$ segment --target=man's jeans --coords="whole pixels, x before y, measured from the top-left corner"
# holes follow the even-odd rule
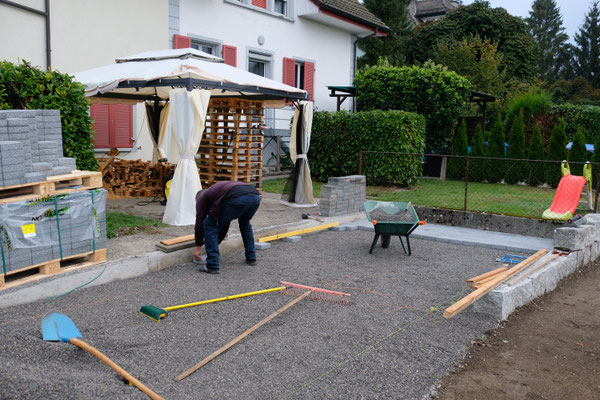
[[[229,223],[235,219],[238,219],[239,227],[245,249],[245,256],[247,260],[256,260],[253,231],[250,222],[260,205],[260,197],[256,194],[248,194],[237,197],[225,199],[221,205],[221,214],[218,222],[212,217],[209,214],[203,222],[205,246],[205,250],[207,255],[206,264],[207,268],[215,269],[219,269],[219,259],[220,255],[219,250],[218,234],[221,229],[228,229]]]

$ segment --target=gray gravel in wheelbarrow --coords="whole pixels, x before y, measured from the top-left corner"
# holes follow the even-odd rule
[[[468,309],[449,321],[442,317],[443,309],[469,292],[464,279],[498,268],[494,260],[506,252],[413,239],[413,256],[405,256],[398,240],[393,238],[389,249],[378,247],[369,255],[372,233],[361,231],[324,232],[304,236],[300,243],[273,242],[272,249],[258,253],[258,265],[251,267],[245,264],[242,250],[222,255],[220,275],[201,274],[191,262],[141,277],[79,290],[56,299],[0,309],[0,399],[142,399],[147,397],[136,388],[121,382],[116,373],[94,357],[70,344],[42,341],[40,325],[44,315],[51,311],[62,312],[71,318],[82,334],[82,339],[97,348],[142,382],[167,399],[231,398],[240,399],[318,399],[379,398],[418,399],[429,393],[430,387],[455,365],[471,342],[496,325],[495,319]],[[322,301],[303,300],[257,330],[235,346],[179,383],[173,379],[291,300],[288,296],[272,293],[173,311],[159,324],[137,312],[142,305],[169,306],[279,286],[281,280],[351,293],[351,304],[346,306]]]

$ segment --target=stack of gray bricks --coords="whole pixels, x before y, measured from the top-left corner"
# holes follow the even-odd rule
[[[42,201],[34,200],[17,202],[0,205],[0,243],[3,259],[0,259],[0,274],[4,269],[8,272],[54,260],[86,253],[100,249],[106,248],[106,189],[94,189],[86,191],[79,191],[57,197],[52,196]],[[25,242],[22,237],[16,238],[20,234],[21,220],[35,224],[36,236]],[[11,248],[9,251],[6,237],[10,238]],[[16,219],[9,217],[13,215],[20,216]]]
[[[363,210],[363,204],[366,199],[366,180],[365,176],[359,175],[341,177],[329,177],[327,185],[322,185],[319,203],[319,210],[322,216],[334,216],[350,214],[359,212]]]
[[[76,159],[63,156],[60,110],[0,110],[0,157],[14,158],[12,153],[7,154],[2,149],[1,144],[7,142],[18,142],[22,147],[22,155],[19,162],[22,175],[12,177],[6,182],[1,182],[0,187],[44,181],[49,176],[67,174],[76,169]]]
[[[25,171],[23,167],[24,149],[22,143],[15,141],[0,141],[0,164],[1,168],[0,179],[0,187],[5,186],[17,185],[23,183],[25,176]]]

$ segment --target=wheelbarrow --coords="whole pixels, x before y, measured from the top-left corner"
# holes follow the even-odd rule
[[[388,248],[391,241],[391,236],[398,236],[405,254],[411,256],[411,250],[409,236],[418,226],[426,224],[424,221],[420,221],[414,208],[410,202],[396,202],[368,201],[364,203],[364,209],[368,219],[374,226],[375,236],[369,252],[371,255],[381,235],[382,239],[382,248]],[[406,237],[406,247],[402,238],[402,237]]]

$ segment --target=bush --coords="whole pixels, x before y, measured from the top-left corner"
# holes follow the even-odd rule
[[[518,115],[513,121],[507,154],[507,158],[520,159],[524,159],[525,157],[524,117],[521,110]],[[509,184],[515,184],[522,181],[525,181],[525,176],[526,172],[524,162],[515,161],[511,161],[507,166],[508,168],[505,175],[505,181]]]
[[[485,180],[485,169],[484,160],[478,159],[470,159],[469,164],[469,173],[468,180],[471,182],[481,182]],[[475,129],[474,135],[472,139],[470,155],[474,157],[485,157],[485,152],[483,135],[481,125],[477,125]]]
[[[93,137],[91,129],[91,119],[88,113],[88,103],[84,95],[84,88],[80,83],[76,82],[68,75],[53,71],[46,72],[32,67],[25,61],[18,66],[6,61],[0,61],[0,109],[55,109],[60,110],[62,127],[63,143],[63,152],[65,156],[77,158],[77,168],[84,170],[97,170],[97,161],[94,156]]]
[[[565,131],[566,125],[565,121],[561,118],[554,127],[551,133],[547,159],[550,160],[562,161],[567,159],[567,153],[566,149],[567,139]],[[553,187],[557,187],[562,176],[560,166],[558,163],[548,163],[546,170],[546,182]]]
[[[514,120],[522,110],[526,125],[533,127],[532,120],[537,117],[547,114],[551,107],[551,102],[550,95],[542,90],[537,92],[530,92],[517,96],[509,103],[507,107],[505,121],[504,119],[505,131],[511,128]]]
[[[423,153],[425,138],[425,119],[418,114],[400,111],[376,111],[350,113],[342,110],[336,113],[324,112],[314,112],[313,119],[310,150],[308,155],[313,178],[325,183],[329,177],[353,175],[358,171],[359,150],[388,152]],[[422,175],[422,156],[407,156],[372,154],[363,155],[363,172],[369,185],[388,184],[411,185]]]
[[[575,135],[571,148],[569,152],[569,156],[568,160],[574,162],[584,162],[589,161],[589,156],[585,144],[585,137],[582,130],[580,126]],[[571,174],[576,175],[583,175],[583,164],[570,164],[570,168]]]
[[[466,131],[466,122],[463,120],[453,139],[451,154],[458,156],[466,156],[468,153],[468,139]],[[464,180],[465,176],[465,165],[466,161],[465,158],[459,158],[449,157],[446,175],[449,180]]]
[[[534,129],[528,150],[527,157],[530,160],[545,160],[544,145],[542,139],[541,131],[539,125],[536,125]],[[545,183],[545,163],[536,162],[536,163],[531,162],[528,166],[527,182],[531,186],[537,186]]]
[[[578,127],[582,128],[585,138],[585,143],[595,143],[597,135],[600,131],[600,107],[596,106],[588,106],[567,104],[553,105],[549,112],[550,122],[555,125],[560,117],[565,121],[565,130],[568,139],[573,139],[577,131]]]
[[[472,83],[453,72],[450,72],[439,66],[428,65],[424,67],[393,67],[380,64],[358,72],[355,78],[355,83],[357,90],[357,106],[359,111],[379,110],[402,110],[412,112],[417,112],[425,117],[427,123],[426,144],[426,151],[447,154],[450,149],[450,145],[458,120],[467,106],[471,93]]]
[[[497,119],[491,131],[486,150],[486,157],[505,158],[505,139],[503,123],[501,119]],[[499,160],[488,160],[486,168],[487,181],[490,183],[497,183],[501,181],[504,175],[504,162]]]

